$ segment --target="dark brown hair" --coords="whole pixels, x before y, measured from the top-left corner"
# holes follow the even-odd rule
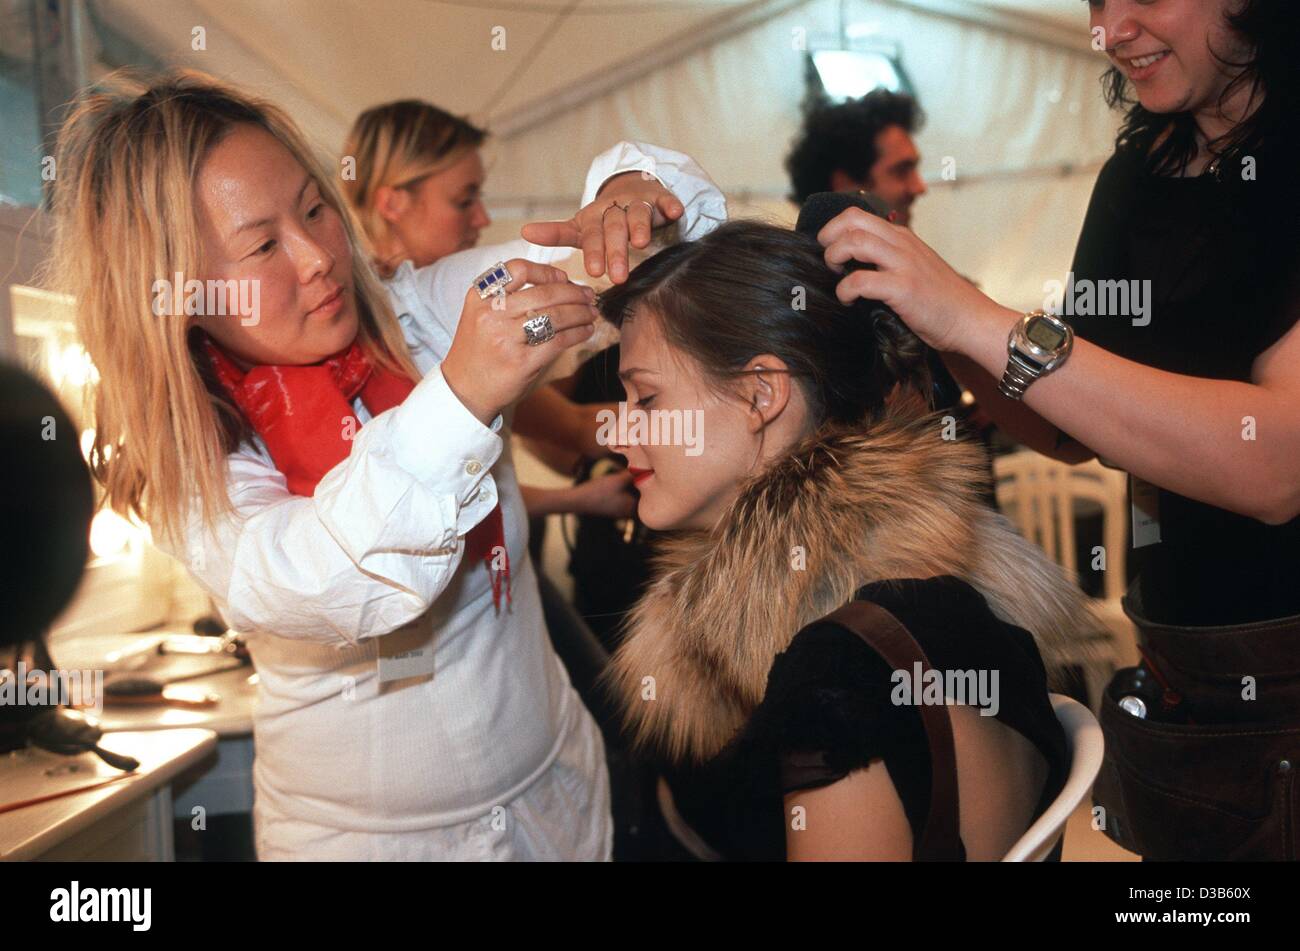
[[[1257,110],[1222,137],[1209,144],[1213,151],[1226,155],[1241,153],[1277,136],[1295,137],[1296,128],[1296,103],[1300,87],[1295,61],[1300,54],[1300,10],[1295,0],[1248,0],[1236,14],[1226,15],[1227,26],[1252,50],[1242,62],[1231,61],[1212,49],[1215,59],[1223,66],[1240,70],[1221,93],[1220,106],[1240,88],[1249,87],[1253,98],[1263,99]],[[1133,149],[1146,156],[1147,172],[1159,175],[1180,175],[1197,154],[1196,123],[1192,113],[1159,114],[1149,111],[1129,93],[1129,83],[1123,72],[1113,65],[1101,76],[1105,99],[1110,108],[1127,110],[1117,137],[1117,149]],[[1157,148],[1152,146],[1166,127],[1172,131]]]
[[[875,415],[899,382],[926,392],[926,346],[894,316],[876,317],[881,305],[870,300],[841,305],[834,292],[840,277],[825,264],[822,246],[810,235],[755,221],[728,222],[699,240],[673,245],[636,266],[626,282],[601,294],[601,313],[618,327],[631,313],[652,313],[661,323],[668,344],[695,359],[714,382],[727,383],[755,356],[769,352],[781,358],[805,394],[817,423],[831,422],[853,424]]]
[[[858,99],[835,103],[824,97],[815,97],[805,103],[803,125],[785,161],[791,184],[789,199],[800,206],[814,193],[832,191],[831,178],[837,169],[868,188],[870,172],[880,156],[876,141],[881,133],[894,126],[900,127],[910,135],[915,134],[925,121],[925,115],[914,97],[880,88]]]

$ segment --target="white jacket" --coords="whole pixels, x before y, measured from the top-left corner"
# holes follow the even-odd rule
[[[457,253],[418,271],[405,262],[387,285],[422,380],[402,404],[371,419],[358,399],[353,405],[362,424],[347,458],[322,478],[311,498],[291,495],[261,441],[230,454],[227,486],[238,516],[205,528],[195,508],[182,550],[171,551],[214,598],[227,623],[246,636],[261,681],[255,719],[255,826],[260,858],[500,858],[607,859],[612,841],[602,740],[549,643],[527,547],[527,521],[499,416],[486,428],[453,396],[440,371],[472,279],[495,262],[517,256],[550,263],[572,252],[516,242]],[[725,201],[706,174],[686,155],[626,141],[595,158],[587,177],[584,205],[612,174],[641,169],[662,181],[686,205],[682,236],[693,239],[725,219]],[[486,567],[461,564],[465,536],[501,500],[512,575],[513,609],[496,614]],[[380,685],[377,664],[380,638],[410,624],[432,629],[435,671],[432,676]]]

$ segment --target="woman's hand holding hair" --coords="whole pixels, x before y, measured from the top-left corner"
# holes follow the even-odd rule
[[[685,212],[683,204],[654,177],[638,172],[628,172],[610,178],[597,194],[597,198],[566,221],[534,222],[524,226],[521,233],[526,240],[543,246],[565,246],[583,249],[586,272],[594,278],[607,272],[612,282],[623,283],[629,274],[628,247],[642,249],[649,245],[653,228],[679,219]]]
[[[1004,340],[1007,315],[1014,315],[980,291],[907,228],[897,226],[857,208],[850,208],[832,219],[816,236],[825,249],[825,261],[835,271],[844,272],[847,261],[874,264],[877,270],[853,269],[838,283],[837,296],[845,303],[861,298],[881,301],[898,314],[911,330],[933,349],[945,352],[969,353],[981,331],[991,322],[1001,327]]]
[[[874,264],[879,270],[854,270],[841,280],[836,293],[842,302],[863,298],[884,302],[923,340],[938,351],[969,358],[960,373],[997,422],[1041,452],[1053,453],[1044,427],[1055,427],[1057,449],[1066,435],[1078,448],[1066,444],[1066,461],[1076,462],[1095,454],[1150,483],[1174,493],[1272,525],[1286,524],[1300,514],[1300,417],[1296,367],[1300,365],[1300,324],[1254,359],[1250,381],[1218,380],[1173,373],[1128,360],[1076,337],[1068,364],[1031,386],[1023,403],[998,396],[993,384],[1007,364],[1007,335],[1021,315],[997,304],[964,279],[911,232],[853,208],[835,216],[818,234],[827,264],[838,271],[850,260]],[[1249,417],[1275,435],[1244,453],[1242,428]]]
[[[505,265],[513,279],[504,295],[481,299],[476,288],[469,289],[452,345],[440,369],[450,389],[475,417],[488,426],[501,411],[519,399],[566,348],[590,339],[598,313],[594,305],[595,291],[568,281],[563,270],[522,259],[511,259]],[[555,337],[537,345],[527,344],[523,325],[528,318],[543,314],[550,316]]]

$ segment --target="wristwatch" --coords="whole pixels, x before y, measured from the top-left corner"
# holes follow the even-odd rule
[[[1057,369],[1069,357],[1074,337],[1071,327],[1056,317],[1040,310],[1029,313],[1014,326],[1008,337],[1008,362],[999,386],[999,392],[1010,399],[1021,400],[1028,386],[1040,377]]]

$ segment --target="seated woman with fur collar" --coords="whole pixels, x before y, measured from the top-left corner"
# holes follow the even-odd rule
[[[731,222],[698,241],[668,248],[643,263],[601,299],[602,313],[622,329],[620,371],[635,418],[614,450],[626,456],[640,494],[638,516],[650,528],[671,530],[652,582],[629,618],[624,640],[606,674],[637,740],[660,757],[684,819],[723,857],[735,859],[999,860],[1060,792],[1070,766],[1065,738],[1050,705],[1046,670],[1065,641],[1095,627],[1080,593],[1063,572],[980,500],[987,476],[978,444],[956,438],[916,395],[924,348],[896,319],[873,321],[869,302],[842,305],[815,238],[755,222]],[[920,673],[889,663],[861,637],[826,615],[858,599],[880,606],[902,624],[946,686],[979,683],[979,696],[945,700],[928,690],[909,700]],[[927,824],[946,821],[931,805],[931,750],[922,703],[946,704],[954,762],[947,846],[921,848]],[[656,419],[690,414],[700,445],[672,445]]]

